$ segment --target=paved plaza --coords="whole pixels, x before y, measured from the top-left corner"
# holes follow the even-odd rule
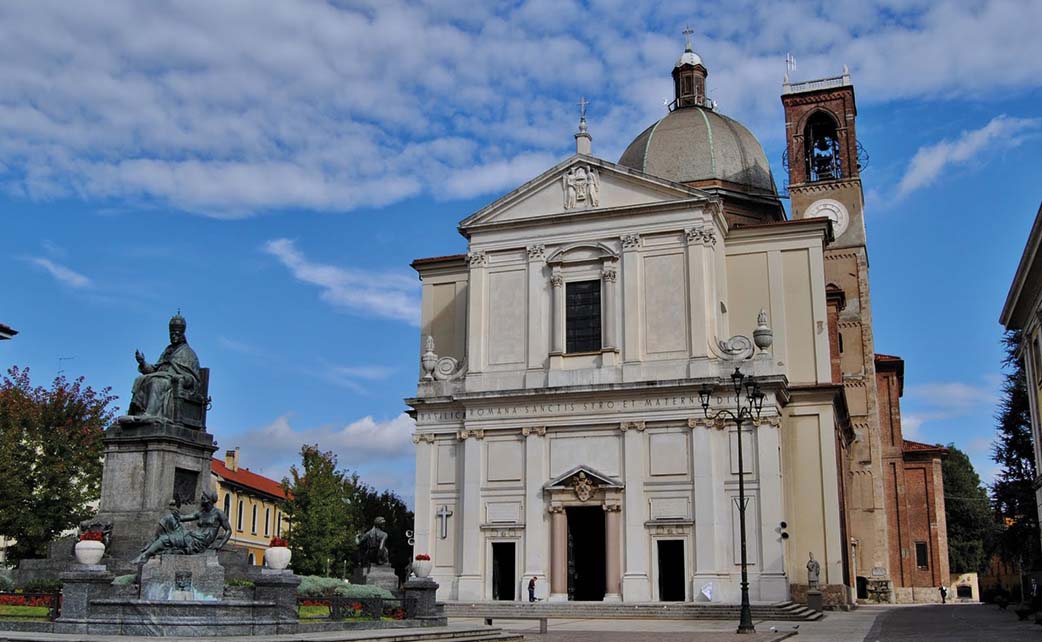
[[[992,605],[970,604],[969,605],[869,606],[850,612],[831,612],[819,622],[755,621],[757,635],[738,635],[734,633],[736,622],[667,620],[609,620],[555,619],[550,621],[549,634],[539,635],[537,622],[514,620],[496,620],[495,625],[509,631],[523,632],[530,642],[764,642],[786,638],[792,642],[977,642],[983,640],[994,642],[1016,642],[1042,639],[1042,628],[1030,621],[1019,621],[1013,611],[1001,611]],[[453,622],[480,622],[476,620],[454,620]]]

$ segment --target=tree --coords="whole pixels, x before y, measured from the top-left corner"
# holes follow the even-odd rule
[[[98,392],[85,385],[83,376],[70,382],[63,376],[56,377],[49,388],[31,386],[29,368],[11,367],[0,383],[0,485],[0,534],[18,542],[7,550],[12,560],[45,556],[47,543],[60,533],[90,516],[94,512],[89,503],[99,499],[104,449],[102,438],[104,430],[113,420],[117,409],[109,404],[116,399],[108,387]]]
[[[948,457],[943,460],[942,467],[950,569],[954,572],[985,572],[990,556],[989,544],[994,530],[994,518],[987,492],[967,455],[952,444],[948,444]]]
[[[294,569],[297,574],[329,576],[342,574],[351,556],[353,537],[350,503],[350,478],[338,470],[336,456],[331,452],[321,452],[316,445],[305,445],[301,447],[302,471],[294,465],[290,470],[290,478],[284,478],[282,482],[288,498],[284,503],[284,513],[290,521],[289,546],[292,551]]]
[[[355,487],[352,501],[355,522],[361,533],[369,529],[376,517],[381,516],[386,519],[387,545],[390,563],[401,577],[412,561],[412,548],[409,544],[406,532],[414,528],[414,516],[405,503],[398,495],[386,490],[379,492],[366,484],[355,479]]]
[[[996,418],[998,422],[998,438],[993,446],[992,459],[1001,466],[991,489],[993,507],[1003,527],[997,538],[998,551],[1006,560],[1022,562],[1024,570],[1036,568],[1039,562],[1040,542],[1038,514],[1033,485],[1037,473],[1033,453],[1031,423],[1025,372],[1021,361],[1018,357],[1022,341],[1021,331],[1009,331],[1002,340],[1007,353],[1003,363],[1007,370],[1002,387],[1002,398]]]

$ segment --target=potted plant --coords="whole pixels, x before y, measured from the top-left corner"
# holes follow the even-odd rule
[[[268,568],[276,570],[282,570],[287,568],[291,559],[291,551],[288,547],[288,542],[285,538],[277,537],[273,537],[269,543],[269,547],[264,554],[264,563]]]
[[[89,530],[84,532],[79,536],[79,540],[76,544],[74,549],[75,557],[80,564],[87,565],[97,565],[101,560],[105,551],[104,536],[101,531],[93,530]]]
[[[417,554],[413,564],[413,570],[416,576],[422,578],[428,577],[433,568],[433,564],[429,555],[425,554]]]

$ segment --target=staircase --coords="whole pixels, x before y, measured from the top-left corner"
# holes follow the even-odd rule
[[[584,602],[540,602],[532,603],[500,601],[496,602],[453,602],[445,602],[445,614],[451,618],[478,618],[509,619],[513,617],[529,619],[542,617],[560,619],[628,619],[738,620],[740,613],[740,604],[708,603],[628,603]],[[753,620],[812,621],[823,619],[824,614],[789,601],[770,604],[755,604],[751,606]]]

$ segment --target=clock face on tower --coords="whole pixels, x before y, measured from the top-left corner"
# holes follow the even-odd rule
[[[832,199],[821,199],[814,202],[804,213],[804,218],[823,217],[827,217],[832,221],[833,225],[834,236],[838,239],[846,230],[849,224],[849,213],[842,203]]]

